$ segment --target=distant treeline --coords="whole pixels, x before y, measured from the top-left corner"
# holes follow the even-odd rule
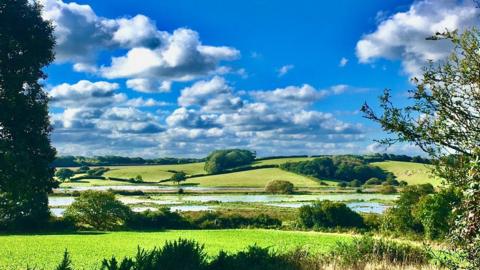
[[[296,162],[290,162],[280,165],[282,169],[296,173],[317,178],[318,179],[332,179],[346,181],[350,181],[355,179],[363,183],[372,178],[376,178],[383,182],[384,181],[395,178],[393,174],[385,171],[378,167],[370,165],[360,158],[351,156],[335,156],[331,157],[319,157],[312,160]]]
[[[80,156],[61,156],[57,157],[53,164],[54,167],[68,167],[91,166],[102,166],[125,165],[159,165],[182,164],[188,163],[201,162],[205,159],[187,158],[170,158],[170,157],[150,159],[146,159],[138,157],[105,156],[86,157]]]
[[[234,160],[233,164],[229,164],[225,167],[231,168],[249,164],[255,159],[255,153],[247,150],[233,149],[228,150],[220,150],[212,152],[207,158],[178,158],[166,157],[162,158],[146,159],[138,157],[106,156],[85,157],[83,156],[61,156],[57,157],[53,164],[54,167],[68,167],[91,166],[135,165],[160,165],[181,164],[198,162],[202,162],[208,159],[213,160],[227,160]],[[341,155],[337,156],[329,155],[317,155],[313,156],[303,155],[281,156],[273,156],[258,158],[255,160],[262,160],[278,158],[325,157],[350,157],[360,159],[367,163],[385,161],[389,160],[394,161],[414,162],[428,164],[432,163],[430,159],[418,156],[414,156],[390,154],[380,154],[361,155]],[[220,172],[226,168],[220,168]],[[219,167],[224,167],[223,164]]]

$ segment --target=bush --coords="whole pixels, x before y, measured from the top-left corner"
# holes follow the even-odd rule
[[[243,216],[238,214],[228,215],[216,212],[207,212],[199,214],[200,216],[193,218],[191,222],[196,228],[205,229],[227,229],[252,227],[257,228],[275,228],[280,227],[282,223],[279,219],[273,218],[265,214],[261,214],[256,216],[250,217]]]
[[[355,179],[351,181],[347,184],[351,187],[359,187],[361,186],[361,182],[359,180]]]
[[[109,168],[99,167],[97,168],[91,169],[87,171],[86,172],[88,176],[102,176],[105,172],[109,171]]]
[[[113,230],[122,227],[131,214],[130,208],[116,199],[114,193],[88,190],[90,191],[83,191],[78,198],[67,208],[64,215],[65,219],[73,221],[77,226],[84,226],[99,230]]]
[[[394,186],[390,185],[383,185],[379,190],[380,193],[385,194],[393,194],[397,193],[397,189]]]
[[[343,182],[340,182],[336,185],[341,188],[346,188],[348,186],[347,182],[341,181]]]
[[[298,269],[289,259],[272,252],[267,248],[263,248],[256,246],[251,246],[245,251],[241,251],[236,254],[230,255],[222,251],[213,260],[207,269],[210,270],[284,270],[293,270]]]
[[[265,187],[265,192],[269,193],[280,194],[290,194],[294,193],[294,186],[291,182],[287,181],[279,180],[275,180],[268,182]]]
[[[428,252],[421,248],[391,240],[380,239],[376,239],[366,236],[368,237],[355,238],[351,241],[339,242],[330,253],[331,262],[342,267],[350,267],[353,269],[364,269],[365,265],[376,262],[382,262],[391,265],[398,265],[402,266],[413,265],[427,265],[430,257]]]
[[[301,225],[307,228],[330,228],[341,227],[350,228],[355,227],[359,228],[364,227],[363,218],[357,213],[348,208],[346,204],[342,203],[329,201],[318,201],[310,205],[304,205],[299,210],[299,220]]]
[[[143,212],[137,213],[132,213],[126,223],[125,226],[130,229],[141,230],[147,230],[170,229],[186,229],[191,228],[190,223],[184,218],[176,212],[172,212],[167,208],[163,208],[155,211],[148,210]]]
[[[142,183],[144,182],[142,177],[141,175],[137,175],[135,178],[131,178],[130,177],[129,182],[136,183]]]
[[[203,245],[200,245],[194,241],[182,239],[171,242],[167,242],[162,248],[158,249],[156,248],[150,251],[146,251],[142,249],[138,250],[135,259],[125,258],[119,263],[114,256],[109,260],[104,260],[101,269],[106,270],[151,270],[155,269],[170,270],[204,270],[207,266],[207,257]]]
[[[179,185],[179,184],[187,179],[186,177],[186,173],[182,171],[180,172],[176,172],[171,176],[170,181],[175,182]]]
[[[370,185],[378,185],[382,184],[382,181],[378,178],[374,177],[369,179],[365,182],[365,184]]]
[[[399,186],[399,182],[397,180],[393,179],[387,179],[386,181],[381,184],[384,185],[388,185],[395,186]]]

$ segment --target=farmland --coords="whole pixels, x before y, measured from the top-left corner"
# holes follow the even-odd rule
[[[282,251],[291,250],[300,246],[316,252],[328,251],[337,241],[349,239],[348,235],[308,232],[298,232],[267,230],[203,230],[199,231],[183,230],[156,232],[124,232],[90,233],[47,235],[16,235],[0,236],[0,269],[24,269],[28,265],[40,268],[51,269],[58,264],[65,249],[71,253],[73,264],[77,269],[92,269],[99,266],[101,259],[110,257],[114,255],[118,257],[133,256],[136,252],[138,246],[148,249],[161,245],[168,240],[175,240],[179,238],[193,239],[205,245],[206,251],[212,256],[217,254],[219,250],[225,250],[231,252],[242,250],[249,245],[256,244],[263,247],[270,247]]]
[[[396,176],[399,181],[404,180],[410,185],[430,183],[436,186],[441,185],[441,180],[431,175],[431,165],[410,162],[390,161],[381,162],[373,163],[372,164],[392,173]]]

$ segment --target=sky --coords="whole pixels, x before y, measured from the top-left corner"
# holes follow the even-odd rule
[[[171,156],[186,157],[202,157],[215,149],[244,148],[256,151],[258,156],[284,155],[357,154],[387,151],[406,154],[421,153],[411,145],[398,145],[386,149],[374,141],[389,136],[376,124],[364,118],[359,110],[365,102],[378,109],[378,97],[386,89],[391,89],[395,104],[401,106],[409,103],[407,91],[413,88],[410,78],[421,75],[422,67],[430,60],[438,63],[447,57],[452,48],[448,42],[425,40],[436,32],[459,29],[479,25],[479,13],[472,0],[459,1],[455,0],[390,1],[376,0],[298,1],[144,0],[140,1],[126,0],[38,0],[44,6],[42,16],[55,26],[56,60],[45,70],[49,78],[43,83],[51,98],[50,113],[53,127],[52,142],[60,155],[113,155],[151,157]]]

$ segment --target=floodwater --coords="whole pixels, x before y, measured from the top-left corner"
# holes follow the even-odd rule
[[[390,207],[386,205],[381,203],[375,202],[354,202],[350,203],[345,204],[351,209],[354,211],[364,213],[368,213],[381,214],[385,212],[385,211]],[[297,203],[272,203],[266,204],[266,205],[278,207],[293,208],[299,208],[302,206],[311,204],[311,202],[301,202]]]

